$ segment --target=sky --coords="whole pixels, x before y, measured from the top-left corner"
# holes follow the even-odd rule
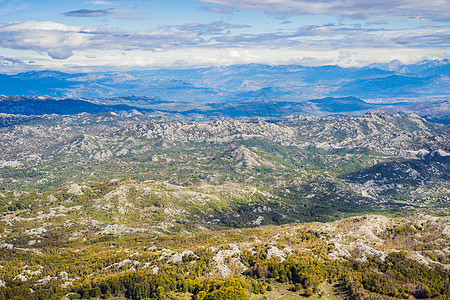
[[[450,55],[450,0],[444,0],[198,0],[0,0],[0,73],[14,73],[32,70],[57,70],[69,72],[152,69],[159,68],[186,68],[251,63],[274,64],[296,64],[310,66],[326,65],[363,66],[373,63],[387,63],[395,59],[405,63],[413,63],[426,59],[448,59]]]

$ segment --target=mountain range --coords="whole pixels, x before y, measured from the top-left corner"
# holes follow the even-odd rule
[[[59,99],[46,96],[29,97],[21,96],[0,96],[0,114],[6,114],[1,119],[0,126],[10,126],[23,119],[33,116],[54,114],[61,115],[73,115],[83,113],[95,114],[109,112],[117,114],[123,117],[132,117],[143,114],[154,116],[188,120],[243,117],[251,118],[266,117],[272,117],[276,118],[291,115],[325,116],[330,115],[355,115],[375,110],[379,110],[394,113],[414,113],[421,116],[430,121],[446,124],[450,124],[450,101],[410,102],[389,103],[385,104],[367,102],[356,97],[328,97],[297,102],[281,101],[274,101],[263,92],[251,100],[229,102],[192,103],[163,101],[147,97],[116,97],[108,99],[92,99],[86,100],[69,98],[65,99]]]
[[[189,69],[163,69],[121,72],[69,73],[54,71],[37,71],[8,75],[4,74],[0,75],[0,94],[32,96],[45,95],[58,98],[107,98],[133,95],[150,97],[164,101],[183,102],[229,102],[245,100],[249,101],[263,92],[274,101],[284,101],[295,102],[324,97],[343,97],[352,96],[384,102],[392,102],[392,99],[404,98],[416,101],[427,99],[448,99],[448,92],[450,85],[450,63],[446,60],[429,60],[414,64],[406,65],[396,61],[386,64],[375,64],[364,67],[354,67],[346,68],[332,65],[315,67],[296,65],[273,65],[251,64]]]

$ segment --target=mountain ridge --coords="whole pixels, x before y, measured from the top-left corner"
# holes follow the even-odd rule
[[[362,96],[370,85],[370,97],[381,98],[409,97],[415,99],[422,95],[448,97],[448,93],[441,92],[448,90],[450,64],[444,60],[439,62],[431,61],[408,65],[394,62],[395,67],[378,64],[361,67],[346,68],[333,65],[310,67],[298,65],[268,65],[258,64],[236,65],[188,69],[165,69],[117,72],[67,73],[56,71],[32,71],[10,75],[0,74],[0,93],[7,95],[23,94],[27,96],[48,95],[59,98],[96,98],[126,96],[132,94],[157,98],[165,101],[188,102],[209,102],[232,101],[241,98],[240,94],[272,88],[268,96],[277,101],[299,101],[323,97]],[[384,90],[387,85],[392,84],[393,78],[396,78],[397,85],[392,86],[387,94]],[[415,86],[414,91],[404,86]]]
[[[151,97],[144,97],[134,96],[92,99],[55,98],[48,96],[39,96],[33,97],[0,95],[0,113],[22,115],[40,115],[49,114],[72,115],[84,112],[94,114],[108,112],[112,112],[122,115],[133,116],[138,113],[177,119],[182,118],[189,120],[196,119],[221,118],[235,118],[282,117],[290,115],[308,115],[312,116],[343,115],[360,115],[370,111],[377,110],[395,113],[414,113],[432,121],[446,124],[450,123],[450,110],[449,101],[425,102],[401,102],[381,104],[368,102],[356,97],[330,97],[311,99],[299,102],[279,101],[274,101],[263,92],[254,94],[253,99],[232,102],[190,103],[165,101]]]

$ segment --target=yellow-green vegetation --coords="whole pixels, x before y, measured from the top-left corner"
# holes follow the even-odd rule
[[[449,248],[450,223],[448,218],[419,215],[403,218],[389,218],[381,216],[356,217],[332,223],[310,223],[235,229],[222,231],[170,232],[125,232],[114,234],[103,233],[91,223],[75,224],[60,220],[64,216],[50,215],[51,209],[45,219],[46,231],[36,228],[34,233],[30,232],[31,221],[4,219],[4,230],[0,261],[0,279],[4,286],[0,287],[0,298],[8,299],[83,299],[273,299],[270,297],[326,298],[323,286],[333,284],[333,297],[357,299],[414,297],[420,299],[450,297]],[[277,294],[275,289],[290,291]]]

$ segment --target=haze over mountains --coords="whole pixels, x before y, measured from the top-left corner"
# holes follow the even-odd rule
[[[124,72],[84,73],[66,73],[54,71],[29,72],[12,75],[0,75],[0,94],[7,96],[22,95],[27,97],[1,97],[0,102],[0,112],[4,113],[25,115],[95,113],[112,111],[121,114],[133,115],[138,112],[143,113],[174,114],[191,117],[277,117],[292,114],[319,115],[364,113],[369,110],[383,110],[389,112],[415,113],[429,120],[448,124],[450,112],[449,98],[450,78],[450,63],[446,60],[429,60],[407,66],[396,60],[388,64],[374,64],[361,68],[344,68],[337,66],[308,67],[296,65],[279,65],[275,66],[255,64],[189,69],[162,69]],[[70,99],[61,101],[50,97]]]
[[[439,97],[448,97],[448,88],[450,84],[450,63],[446,60],[437,61],[433,60],[410,65],[404,65],[397,61],[386,64],[376,64],[361,68],[346,68],[335,66],[308,67],[297,65],[270,65],[252,64],[190,69],[164,69],[122,72],[84,73],[65,73],[54,71],[29,72],[12,75],[1,75],[0,85],[1,95],[23,95],[27,96],[48,95],[54,97],[79,97],[92,98],[135,95],[140,96],[148,96],[167,101],[201,102],[232,101],[255,97],[262,91],[274,100],[297,101],[325,97],[357,96],[366,98],[387,98],[404,97],[408,98]]]

